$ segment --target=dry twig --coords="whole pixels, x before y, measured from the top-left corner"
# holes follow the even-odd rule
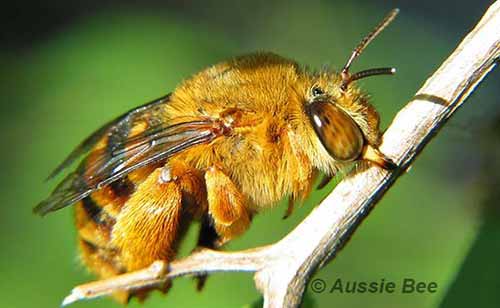
[[[63,304],[68,304],[78,300],[106,295],[118,290],[131,289],[160,284],[167,280],[178,276],[226,271],[245,271],[254,272],[256,285],[263,295],[265,307],[297,307],[300,303],[307,283],[311,275],[328,261],[333,259],[375,204],[392,185],[401,174],[406,171],[417,156],[487,74],[494,68],[500,56],[500,1],[496,1],[489,9],[478,24],[467,36],[452,54],[426,82],[411,101],[398,113],[393,122],[384,135],[384,141],[380,150],[400,165],[398,170],[390,172],[374,167],[350,175],[340,183],[323,202],[310,213],[307,218],[283,239],[274,244],[254,249],[236,252],[224,252],[208,250],[201,250],[183,259],[175,261],[168,265],[158,262],[146,269],[109,279],[91,283],[74,288]]]

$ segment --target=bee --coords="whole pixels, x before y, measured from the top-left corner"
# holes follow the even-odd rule
[[[394,74],[394,68],[379,68],[350,73],[351,65],[364,49],[396,17],[397,9],[390,12],[380,24],[360,42],[340,72],[328,71],[313,72],[286,58],[270,53],[257,53],[239,57],[212,66],[184,81],[171,93],[132,110],[103,126],[81,143],[49,177],[53,177],[84,155],[77,169],[66,176],[49,197],[35,207],[34,212],[43,215],[74,204],[81,260],[88,269],[102,279],[144,268],[158,260],[169,262],[175,258],[178,245],[192,221],[199,221],[201,225],[197,246],[216,249],[242,234],[248,229],[254,215],[288,197],[291,201],[286,214],[292,214],[294,202],[307,197],[317,176],[322,173],[328,180],[340,170],[361,161],[367,161],[388,170],[395,168],[395,164],[378,150],[382,135],[379,125],[379,114],[369,102],[367,95],[355,85],[355,81],[369,76]],[[144,300],[151,289],[117,292],[114,297],[122,303],[134,296]],[[200,290],[206,277],[199,277]],[[156,287],[165,292],[169,286]]]

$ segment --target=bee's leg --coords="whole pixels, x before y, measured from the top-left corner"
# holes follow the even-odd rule
[[[299,182],[295,189],[295,193],[291,194],[288,199],[288,205],[284,215],[282,218],[286,219],[291,216],[295,208],[295,206],[299,201],[299,206],[306,199],[312,190],[312,186],[315,180],[318,175],[318,170],[312,170],[312,172],[301,180]]]
[[[134,176],[145,175],[136,185],[136,189],[117,213],[109,217],[102,214],[108,212],[103,209],[95,215],[96,210],[90,199],[76,205],[82,259],[86,265],[103,279],[80,287],[93,291],[90,297],[108,293],[112,290],[124,288],[128,289],[147,275],[152,279],[162,273],[151,269],[156,269],[160,263],[165,269],[175,255],[179,241],[185,233],[193,215],[200,211],[206,210],[206,198],[202,173],[188,168],[180,163],[173,163],[162,168],[157,168]],[[141,300],[145,299],[151,289],[158,289],[166,293],[170,285],[170,281],[166,281],[164,285],[130,291],[113,292],[113,296],[121,302],[125,304],[132,295]],[[75,299],[80,286],[68,299],[69,303]],[[190,205],[201,204],[199,208]],[[105,210],[109,208],[108,202]]]
[[[207,190],[208,210],[209,214],[213,221],[213,225],[219,237],[216,243],[218,245],[222,245],[228,241],[242,234],[249,227],[251,216],[245,205],[244,198],[242,194],[228,176],[221,171],[218,167],[214,166],[205,171],[205,179]]]
[[[214,227],[210,217],[205,214],[201,220],[201,225],[197,245],[197,249],[201,248],[205,248],[214,249],[219,247],[218,243],[219,241],[219,237]],[[196,287],[198,291],[202,290],[205,284],[208,275],[204,274],[205,275],[200,275],[195,277],[197,281]]]
[[[120,260],[128,272],[144,268],[158,260],[169,261],[174,258],[179,238],[182,233],[183,226],[189,223],[183,214],[181,185],[178,180],[162,181],[161,176],[162,168],[158,168],[149,175],[146,180],[139,185],[134,193],[126,203],[117,217],[112,233],[112,243],[120,252]]]
[[[285,219],[287,219],[293,212],[295,205],[295,200],[294,198],[290,196],[288,200],[288,205],[284,215],[282,218]]]
[[[179,242],[191,221],[193,208],[189,204],[198,197],[189,192],[200,182],[193,173],[182,164],[172,162],[162,168],[156,168],[139,186],[123,207],[117,218],[112,233],[112,245],[117,248],[120,253],[119,259],[128,272],[146,268],[154,262],[160,260],[168,263],[175,257]],[[141,300],[147,296],[149,289],[134,291],[134,295]],[[165,293],[172,284],[168,280],[163,287],[156,287]]]
[[[320,182],[317,186],[316,189],[319,190],[323,189],[324,187],[328,185],[333,178],[333,175],[328,175],[324,174]]]
[[[377,148],[370,145],[366,145],[363,150],[362,154],[362,158],[367,161],[369,161],[377,165],[386,170],[393,170],[397,168],[397,166],[391,159],[387,157],[382,153]]]
[[[206,215],[202,218],[197,245],[199,247],[214,249],[219,247],[218,243],[219,239],[217,232],[214,227],[210,217]]]

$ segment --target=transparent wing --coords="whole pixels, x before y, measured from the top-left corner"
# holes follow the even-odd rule
[[[165,105],[169,102],[170,94],[164,96],[147,103],[139,107],[132,109],[121,116],[107,123],[97,130],[78,145],[59,166],[56,167],[46,180],[48,180],[54,177],[80,157],[89,151],[107,134],[114,139],[124,139],[128,137],[128,128],[133,127],[137,122],[142,121],[148,122],[148,126],[153,127],[157,125],[155,122],[159,117]]]
[[[84,198],[94,191],[119,179],[139,168],[167,159],[173,155],[197,144],[208,143],[218,136],[214,129],[214,122],[208,118],[171,125],[158,123],[153,120],[158,118],[151,112],[159,112],[155,106],[145,105],[130,112],[102,128],[88,138],[56,169],[57,173],[77,158],[90,150],[99,140],[107,135],[108,139],[105,147],[93,149],[76,170],[68,175],[56,188],[49,197],[35,207],[34,212],[43,215],[72,204]],[[130,126],[140,120],[148,122],[147,128],[139,134],[129,136]]]

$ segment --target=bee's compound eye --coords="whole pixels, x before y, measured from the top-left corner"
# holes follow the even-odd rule
[[[312,96],[315,97],[320,96],[325,94],[324,90],[321,88],[317,86],[314,86],[311,90]]]
[[[310,104],[307,108],[307,112],[317,136],[325,148],[334,159],[340,161],[352,161],[358,159],[362,151],[364,140],[362,133],[359,127],[349,115],[337,106],[331,103],[321,101]]]

